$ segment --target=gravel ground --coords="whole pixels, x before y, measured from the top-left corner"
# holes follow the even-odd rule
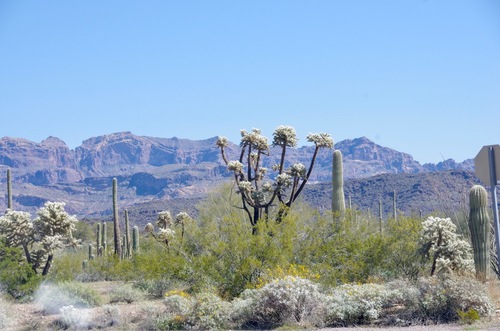
[[[47,315],[43,314],[41,306],[32,303],[28,304],[23,304],[4,301],[0,309],[0,313],[4,312],[7,318],[10,322],[2,328],[0,323],[0,329],[8,331],[25,331],[32,330],[41,331],[54,329],[53,322],[59,317],[56,315]],[[95,324],[93,329],[98,329],[111,331],[120,330],[140,330],[144,320],[149,318],[155,307],[162,307],[163,304],[161,300],[150,300],[146,301],[141,301],[130,304],[115,304],[118,319],[115,325],[110,324],[102,320]],[[394,327],[362,326],[358,327],[338,328],[325,328],[319,330],[321,331],[367,331],[371,330],[376,331],[426,331],[430,330],[443,331],[489,331],[500,330],[500,310],[497,310],[496,315],[489,319],[471,325],[449,324],[416,326]],[[108,282],[93,283],[94,288],[107,300],[110,288],[118,283]],[[104,316],[103,307],[98,307],[85,310],[90,316]],[[85,330],[88,328],[79,328],[76,330]]]

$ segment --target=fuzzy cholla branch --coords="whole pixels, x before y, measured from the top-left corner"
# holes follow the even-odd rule
[[[176,215],[175,222],[176,225],[184,225],[188,222],[191,221],[191,217],[185,212],[181,212]]]
[[[219,136],[216,142],[216,145],[221,148],[224,148],[228,146],[229,144],[228,140],[227,138],[223,136]]]
[[[172,219],[171,215],[169,211],[163,211],[159,212],[156,224],[161,229],[165,229],[171,226],[172,224]]]
[[[240,145],[243,147],[248,145],[259,151],[267,151],[269,148],[267,138],[261,134],[261,130],[256,128],[255,128],[250,132],[246,132],[245,130],[241,130],[241,136],[242,136]]]
[[[43,207],[37,211],[38,217],[33,221],[36,234],[39,236],[52,236],[56,235],[67,236],[71,236],[71,232],[75,230],[75,225],[78,221],[76,217],[68,214],[64,209],[66,203],[60,202],[46,202]]]
[[[0,217],[0,231],[6,238],[9,246],[21,246],[24,244],[29,244],[33,239],[34,231],[33,224],[31,220],[31,215],[27,212],[8,210],[4,216]]]
[[[237,174],[242,173],[243,169],[243,165],[241,162],[234,160],[229,162],[227,166],[228,170],[231,171],[235,172]]]
[[[149,223],[147,223],[144,229],[145,232],[148,233],[152,233],[154,232],[154,228],[153,224]]]
[[[254,189],[251,182],[245,181],[241,181],[238,186],[239,192],[242,193],[247,193],[247,194],[251,193]]]
[[[175,231],[169,228],[160,228],[157,235],[158,239],[165,240],[167,240],[175,236]]]
[[[310,133],[306,138],[308,142],[313,142],[317,147],[322,148],[327,148],[332,149],[334,145],[334,142],[330,135],[326,133]]]
[[[294,177],[306,178],[306,166],[301,163],[295,163],[295,164],[291,166],[287,173],[291,176]]]
[[[290,126],[285,126],[281,125],[283,126],[278,126],[275,130],[273,134],[273,146],[292,147],[296,147],[298,140],[296,133],[294,128]]]

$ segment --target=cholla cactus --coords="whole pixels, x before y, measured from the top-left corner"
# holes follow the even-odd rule
[[[176,215],[175,224],[178,225],[184,225],[188,222],[191,221],[191,217],[185,212],[181,212]]]
[[[147,223],[144,229],[145,232],[148,233],[152,233],[154,232],[154,228],[153,224],[149,223]]]
[[[269,218],[270,206],[279,205],[276,221],[280,222],[286,214],[290,207],[300,194],[311,175],[318,152],[320,148],[333,148],[333,139],[326,133],[309,134],[306,139],[315,145],[314,151],[309,168],[300,163],[293,164],[289,169],[285,169],[286,150],[297,146],[298,139],[294,127],[281,125],[277,127],[273,134],[272,146],[281,148],[279,163],[271,167],[275,173],[269,174],[267,168],[262,167],[263,157],[269,156],[270,150],[267,138],[263,136],[259,129],[254,129],[250,132],[241,129],[241,152],[238,160],[227,160],[226,149],[229,145],[226,137],[219,137],[216,144],[220,148],[222,157],[229,171],[233,172],[238,192],[241,196],[242,202],[242,208],[246,213],[255,233],[257,223],[261,217]],[[270,175],[274,179],[271,183],[265,179],[266,175]]]
[[[177,225],[181,225],[181,245],[182,243],[185,231],[185,225],[192,220],[190,216],[185,212],[181,212],[176,215],[175,224]]]
[[[4,216],[0,217],[0,231],[6,236],[8,246],[22,247],[27,261],[35,272],[39,272],[38,268],[42,268],[42,275],[46,275],[51,267],[55,253],[58,249],[69,246],[76,246],[80,243],[72,237],[72,232],[75,228],[77,218],[66,213],[64,209],[65,204],[58,202],[46,202],[44,206],[37,212],[38,216],[35,220],[31,221],[31,217],[29,213],[16,211],[8,211]]]
[[[255,233],[257,223],[261,217],[268,218],[271,205],[278,205],[278,212],[275,219],[279,223],[300,194],[311,175],[318,152],[320,148],[333,148],[333,140],[327,133],[309,134],[306,139],[316,145],[309,168],[299,163],[293,164],[289,169],[285,169],[285,161],[287,148],[292,148],[297,146],[298,139],[294,128],[290,126],[278,126],[274,132],[272,146],[281,148],[280,159],[278,164],[272,166],[273,174],[268,174],[268,169],[261,166],[264,156],[269,156],[270,150],[267,138],[262,135],[260,129],[253,129],[250,133],[242,129],[241,134],[242,138],[240,143],[241,151],[239,160],[227,160],[226,149],[229,145],[226,137],[219,137],[216,144],[220,148],[222,157],[229,171],[233,172],[236,187],[242,198],[242,208],[246,213]],[[274,179],[272,183],[265,180],[266,175],[270,175]],[[278,200],[278,204],[274,202]]]
[[[31,215],[27,212],[8,210],[4,216],[0,217],[0,232],[5,236],[8,245],[13,247],[18,246],[22,247],[27,249],[30,244],[34,241],[34,231],[33,224],[31,220]]]
[[[171,215],[169,211],[161,211],[158,215],[156,224],[160,229],[164,229],[169,228],[172,224],[172,219]]]
[[[471,252],[471,246],[456,233],[456,227],[453,223],[450,218],[430,217],[422,223],[422,227],[420,239],[421,250],[424,255],[432,260],[431,277],[436,271],[440,273],[456,272],[460,273],[473,271],[473,262]]]

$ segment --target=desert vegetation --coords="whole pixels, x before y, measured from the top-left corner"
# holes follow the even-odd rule
[[[241,158],[232,162],[224,156],[225,140],[221,137],[217,142],[229,170],[234,173],[234,180],[214,189],[198,206],[196,219],[182,211],[173,217],[168,208],[158,213],[156,222],[140,230],[124,210],[124,219],[120,221],[115,178],[112,192],[113,224],[77,222],[76,217],[66,214],[63,203],[47,203],[32,221],[30,214],[8,209],[0,219],[0,304],[0,327],[31,329],[138,329],[142,330],[312,328],[360,325],[407,325],[457,322],[470,323],[493,316],[497,302],[493,293],[497,284],[490,271],[489,217],[484,211],[484,196],[479,188],[472,189],[469,227],[456,226],[458,221],[445,217],[438,211],[425,217],[398,215],[388,219],[373,219],[368,213],[346,206],[341,188],[337,189],[332,201],[333,210],[320,212],[300,200],[300,194],[314,165],[314,156],[309,166],[286,163],[286,150],[295,146],[296,138],[292,127],[278,127],[272,144],[282,147],[281,162],[274,167],[274,175],[262,167],[261,160],[268,152],[266,139],[257,128],[250,133],[242,131]],[[40,307],[30,325],[8,312],[30,304]],[[327,134],[313,134],[307,138],[318,148],[333,148],[333,141]],[[334,185],[342,185],[342,157],[334,152]]]

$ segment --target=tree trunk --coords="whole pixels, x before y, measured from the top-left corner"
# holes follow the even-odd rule
[[[42,277],[43,276],[47,275],[52,264],[53,258],[53,254],[49,254],[44,268],[42,273]]]

